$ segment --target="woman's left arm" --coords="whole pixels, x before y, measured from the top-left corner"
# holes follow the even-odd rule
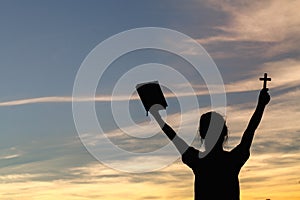
[[[253,140],[254,134],[261,120],[266,106],[269,102],[270,100],[270,96],[268,93],[268,89],[262,89],[260,92],[257,106],[254,113],[251,118],[249,123],[242,137],[240,144],[243,149],[245,149],[249,150]]]

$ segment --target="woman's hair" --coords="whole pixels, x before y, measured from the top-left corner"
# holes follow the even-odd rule
[[[222,115],[214,111],[210,111],[202,115],[200,119],[199,126],[199,132],[201,139],[202,140],[206,138],[208,132],[210,134],[215,134],[219,137],[217,140],[221,139],[222,144],[227,141],[228,137],[228,129],[226,125],[226,121],[224,119]]]

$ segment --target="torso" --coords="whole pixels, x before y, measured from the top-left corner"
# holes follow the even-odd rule
[[[214,154],[209,154],[203,158],[199,158],[198,155],[199,151],[191,147],[187,152],[183,154],[183,162],[193,169],[195,177],[194,190],[195,196],[195,200],[219,199],[220,198],[226,200],[239,200],[239,181],[238,176],[241,168],[246,161],[249,157],[249,154],[241,152],[237,147],[231,152],[224,151]]]

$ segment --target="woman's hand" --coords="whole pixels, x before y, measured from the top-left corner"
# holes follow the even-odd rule
[[[160,113],[159,115],[159,110],[163,109],[163,107],[161,105],[157,104],[156,104],[152,106],[151,107],[149,111],[150,113],[155,119],[160,118],[161,118]]]
[[[266,106],[269,102],[270,100],[270,96],[268,92],[268,88],[264,89],[263,88],[260,92],[258,101],[258,105]]]

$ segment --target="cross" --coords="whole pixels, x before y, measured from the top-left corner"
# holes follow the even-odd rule
[[[263,78],[259,78],[260,81],[264,81],[263,85],[263,89],[266,89],[267,81],[272,81],[270,80],[272,79],[267,77],[267,73],[264,73],[264,77]]]

